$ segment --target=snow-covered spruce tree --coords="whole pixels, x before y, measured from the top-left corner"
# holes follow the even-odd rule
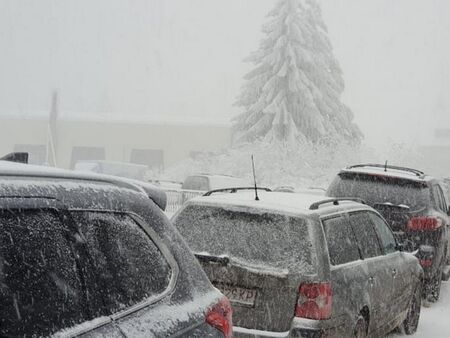
[[[340,101],[344,88],[342,72],[333,54],[332,48],[319,6],[314,0],[280,0],[273,11],[269,13],[269,22],[262,28],[266,36],[262,41],[259,50],[251,54],[246,61],[254,63],[255,68],[245,76],[246,82],[237,100],[236,104],[246,110],[234,120],[234,141],[238,143],[258,140],[271,142],[277,140],[284,142],[307,142],[328,144],[343,141],[351,143],[360,142],[362,135],[357,126],[352,122],[353,116],[349,108]]]

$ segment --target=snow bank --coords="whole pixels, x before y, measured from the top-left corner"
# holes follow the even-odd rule
[[[421,316],[417,333],[410,337],[421,338],[446,338],[450,337],[450,282],[443,282],[442,287],[440,300],[436,303],[432,304],[428,307],[422,307]],[[389,336],[389,338],[395,338],[403,336],[402,334],[394,334]]]

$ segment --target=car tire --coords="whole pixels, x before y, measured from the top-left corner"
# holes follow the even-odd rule
[[[443,269],[441,268],[436,275],[430,282],[430,285],[427,287],[428,291],[426,296],[426,300],[431,303],[434,303],[438,301],[440,297],[440,294],[442,282],[442,271]]]
[[[406,319],[402,322],[402,331],[408,335],[414,334],[417,330],[419,322],[421,309],[422,293],[422,281],[416,288],[412,296],[411,302],[408,310]]]
[[[359,316],[356,322],[353,332],[353,337],[356,338],[367,338],[368,324],[364,317],[360,316]]]

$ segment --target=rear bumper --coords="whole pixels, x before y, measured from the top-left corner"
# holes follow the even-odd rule
[[[283,332],[279,332],[265,331],[259,330],[249,329],[238,327],[233,327],[233,337],[244,338],[288,338],[290,333],[289,331]]]
[[[342,318],[338,319],[322,320],[323,321],[305,319],[301,318],[293,318],[292,324],[290,333],[289,338],[330,338],[345,337],[348,331]]]
[[[298,318],[294,318],[291,327],[290,331],[282,332],[277,332],[256,330],[237,327],[233,327],[233,337],[242,338],[332,338],[345,337],[348,331],[343,322],[332,320],[318,321]]]

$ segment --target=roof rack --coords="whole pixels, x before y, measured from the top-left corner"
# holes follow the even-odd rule
[[[325,204],[329,203],[333,203],[333,205],[339,205],[339,202],[342,201],[350,201],[357,202],[362,204],[366,204],[366,203],[363,199],[355,198],[347,198],[343,197],[345,198],[333,198],[324,200],[311,204],[309,208],[311,210],[315,210],[319,209],[319,206]]]
[[[234,187],[232,188],[227,188],[217,189],[206,192],[203,196],[209,196],[215,193],[226,192],[232,193],[236,193],[237,191],[246,190],[253,190],[256,188],[254,187]],[[260,187],[257,188],[258,190],[262,190],[267,192],[271,192],[272,190],[268,188]]]
[[[382,168],[386,170],[386,169],[390,169],[402,171],[406,172],[411,173],[419,177],[421,177],[425,176],[425,173],[419,170],[405,167],[388,165],[376,164],[359,164],[357,165],[353,165],[346,168],[347,169],[362,168],[367,167]]]

